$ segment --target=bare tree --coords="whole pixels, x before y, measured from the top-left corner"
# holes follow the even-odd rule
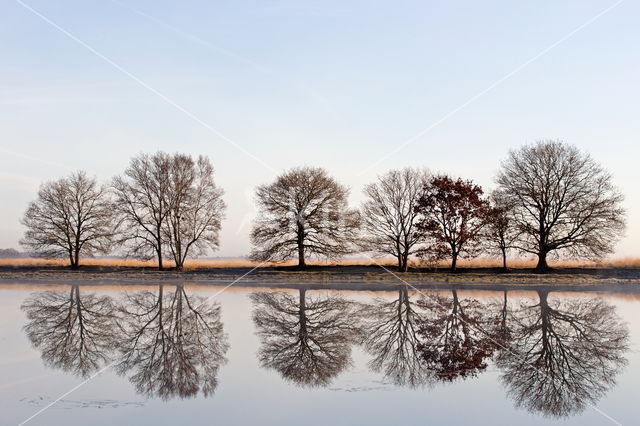
[[[119,243],[125,244],[128,249],[128,254],[142,258],[151,258],[155,256],[158,261],[158,269],[163,269],[163,239],[164,231],[163,227],[170,210],[168,193],[170,182],[170,172],[171,158],[167,153],[158,152],[152,155],[142,154],[132,159],[123,176],[116,176],[113,181],[113,191],[115,195],[115,209],[119,217]]]
[[[95,178],[89,178],[84,172],[80,171],[58,180],[47,182],[40,187],[37,200],[31,202],[24,215],[21,222],[27,229],[20,243],[39,255],[49,257],[63,256],[68,258],[72,268],[78,268],[81,255],[91,255],[108,252],[112,235],[111,216],[112,207],[104,187],[99,186]]]
[[[502,258],[502,267],[504,271],[508,270],[507,263],[507,255],[509,251],[515,247],[517,241],[520,236],[518,229],[514,224],[513,215],[514,206],[506,195],[499,191],[494,191],[490,197],[490,206],[488,210],[485,232],[485,241],[489,252],[494,253],[499,253]]]
[[[476,185],[470,180],[454,179],[445,175],[440,175],[432,178],[419,199],[417,205],[417,209],[421,216],[417,224],[418,231],[422,237],[426,239],[429,245],[424,250],[426,254],[441,258],[447,256],[451,257],[451,270],[455,272],[457,265],[457,259],[462,255],[473,255],[480,249],[482,231],[485,224],[489,204],[483,197],[483,192],[480,186]]]
[[[304,268],[307,255],[337,257],[350,253],[359,223],[359,213],[348,208],[348,189],[338,183],[321,168],[302,167],[296,168],[281,175],[271,184],[258,187],[256,194],[259,211],[259,215],[254,224],[251,236],[254,247],[252,258],[259,260],[285,260],[297,256],[299,266]]]
[[[129,249],[129,253],[137,257],[146,258],[157,257],[159,270],[163,268],[164,253],[167,252],[174,260],[177,269],[182,269],[187,256],[202,254],[209,249],[213,250],[217,249],[219,242],[218,236],[224,213],[225,205],[222,199],[223,191],[215,185],[213,166],[208,158],[201,156],[196,160],[187,155],[158,152],[152,155],[144,154],[132,159],[123,176],[116,177],[113,182],[117,210],[120,221],[119,241]]]
[[[564,252],[574,256],[598,257],[612,252],[615,243],[623,234],[625,226],[625,211],[621,205],[623,197],[613,185],[611,175],[589,156],[574,146],[557,141],[541,141],[510,152],[497,177],[499,188],[514,206],[513,220],[522,234],[517,245],[518,250],[538,256],[537,270],[541,272],[548,269],[547,255],[552,252]]]
[[[363,227],[367,234],[362,244],[363,249],[382,254],[388,254],[394,256],[398,263],[398,268],[402,273],[407,271],[409,256],[414,253],[414,249],[421,240],[415,230],[418,213],[416,205],[423,188],[428,183],[428,173],[423,170],[408,168],[393,170],[379,177],[377,182],[367,185],[363,192],[368,198],[362,206],[362,217]]]
[[[167,192],[169,209],[164,228],[164,237],[167,246],[175,262],[177,269],[181,270],[187,257],[205,253],[208,249],[213,250],[217,249],[219,244],[219,233],[226,205],[222,199],[224,191],[216,185],[213,177],[214,169],[208,157],[201,156],[195,161],[189,156],[177,154],[171,158],[170,173],[170,182]]]

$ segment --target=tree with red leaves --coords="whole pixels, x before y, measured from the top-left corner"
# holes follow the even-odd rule
[[[428,255],[438,258],[451,257],[451,270],[456,271],[457,261],[460,256],[475,254],[479,249],[483,230],[489,209],[489,203],[483,196],[483,189],[470,180],[456,179],[446,175],[439,175],[433,177],[425,187],[417,203],[417,209],[421,216],[417,224],[417,228],[422,238],[426,240],[428,245],[423,251],[422,255]]]

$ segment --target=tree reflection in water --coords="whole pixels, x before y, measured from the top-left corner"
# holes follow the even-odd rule
[[[209,302],[202,296],[189,296],[182,285],[177,285],[175,291],[165,294],[164,285],[159,285],[157,294],[146,290],[128,295],[120,306],[122,334],[118,350],[122,359],[117,368],[120,373],[127,374],[139,393],[164,399],[194,397],[200,392],[206,397],[213,394],[217,386],[217,376],[220,366],[226,362],[225,355],[228,349],[227,338],[223,331],[219,304]]]
[[[417,349],[426,369],[433,375],[433,379],[439,381],[452,381],[458,378],[474,377],[488,367],[487,360],[491,358],[496,348],[496,340],[484,331],[488,323],[488,304],[472,299],[459,299],[457,289],[452,289],[452,297],[450,298],[435,295],[422,297],[419,302],[424,313],[418,320],[418,334],[420,339],[417,345]]]
[[[41,352],[41,356],[46,365],[84,377],[98,370],[109,358],[116,337],[115,326],[114,303],[110,297],[97,295],[93,293],[82,294],[78,285],[71,285],[69,292],[53,291],[36,292],[26,299],[20,308],[26,313],[27,321],[24,329],[31,343]]]
[[[508,300],[508,290],[503,290],[503,295],[502,300],[493,300],[488,303],[487,308],[487,312],[489,324],[489,329],[486,331],[495,339],[497,348],[502,350],[508,344],[512,336],[512,318],[513,312]]]
[[[300,289],[296,296],[283,292],[259,292],[251,294],[251,299],[254,304],[253,319],[261,344],[258,356],[261,366],[278,371],[285,379],[298,385],[311,387],[326,386],[351,363],[351,345],[356,342],[359,333],[358,320],[354,303],[339,297],[328,295],[309,297],[306,289]]]
[[[365,348],[373,358],[369,361],[369,366],[373,371],[383,373],[386,379],[397,385],[414,387],[422,385],[430,381],[430,372],[426,364],[421,361],[421,357],[418,351],[418,337],[417,330],[424,307],[411,302],[407,286],[403,285],[398,288],[398,296],[391,301],[384,299],[375,299],[372,303],[365,306],[363,310],[363,332],[362,341]]]
[[[587,405],[594,404],[614,385],[616,375],[626,363],[624,354],[628,346],[628,331],[615,312],[615,307],[599,299],[574,300],[548,299],[548,291],[539,291],[539,303],[532,305],[522,305],[514,315],[513,331],[506,350],[502,350],[497,360],[498,367],[503,371],[502,380],[517,406],[552,417],[564,417],[583,411]]]
[[[416,302],[411,301],[407,286],[401,286],[393,299],[375,299],[365,306],[333,295],[310,297],[303,288],[295,295],[283,292],[261,292],[250,295],[254,305],[253,318],[260,339],[259,360],[262,366],[276,370],[287,380],[302,386],[325,386],[350,365],[352,345],[360,341],[372,358],[368,364],[372,371],[381,373],[394,384],[414,387],[435,382],[473,377],[486,370],[489,358],[494,358],[508,394],[518,406],[553,417],[570,416],[595,403],[615,385],[616,376],[625,364],[629,338],[627,329],[615,312],[615,307],[600,299],[549,298],[548,291],[538,291],[539,303],[508,304],[506,291],[499,302],[460,298],[455,288],[451,297],[423,296]],[[87,377],[109,362],[118,359],[117,370],[128,377],[140,394],[164,399],[211,395],[216,390],[218,369],[226,362],[227,342],[220,316],[220,306],[200,296],[189,296],[182,285],[167,293],[161,284],[156,292],[142,291],[123,297],[117,304],[112,297],[81,291],[78,285],[71,285],[69,291],[45,291],[32,294],[21,306],[27,318],[24,331],[47,365]]]

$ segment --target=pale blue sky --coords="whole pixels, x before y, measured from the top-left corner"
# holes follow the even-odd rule
[[[200,123],[13,0],[0,3],[0,247],[17,247],[22,231],[18,221],[41,182],[81,168],[105,181],[123,170],[132,155],[160,150],[209,155],[216,167],[218,181],[225,190],[228,209],[218,256],[246,255],[255,186],[273,180],[273,172],[304,164],[322,166],[351,188],[353,205],[359,204],[363,185],[388,169],[410,165],[472,178],[489,190],[499,163],[509,149],[542,138],[560,138],[588,151],[614,174],[615,181],[625,194],[629,225],[626,238],[618,245],[617,256],[640,255],[640,198],[636,185],[640,177],[640,121],[637,117],[640,94],[640,2],[627,0],[593,20],[617,1],[386,1],[144,1],[76,0],[62,1],[24,0],[28,5],[196,117]],[[535,57],[532,62],[375,167],[370,168],[391,151]],[[261,161],[256,160],[211,131],[212,127]],[[587,23],[584,27],[537,59],[537,55]]]

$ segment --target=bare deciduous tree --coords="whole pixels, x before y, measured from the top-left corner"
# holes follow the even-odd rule
[[[481,241],[482,231],[485,224],[488,208],[488,203],[483,197],[483,192],[481,188],[470,180],[454,179],[445,175],[440,175],[432,178],[418,201],[417,209],[422,218],[417,222],[417,228],[422,237],[426,239],[429,245],[425,250],[427,254],[439,257],[449,256],[451,260],[451,270],[455,272],[457,265],[457,259],[462,255],[473,255],[478,251]]]
[[[256,194],[259,211],[259,215],[254,224],[251,236],[254,247],[252,258],[259,260],[286,260],[297,256],[299,267],[305,267],[306,256],[310,254],[319,256],[336,257],[350,253],[359,224],[359,213],[348,207],[348,189],[331,178],[324,169],[319,168],[301,167],[282,174],[271,184],[258,187]]]
[[[170,206],[165,225],[165,241],[178,269],[182,269],[188,255],[196,255],[205,253],[209,249],[214,250],[218,248],[219,242],[218,236],[226,205],[222,199],[223,190],[216,186],[213,176],[215,172],[209,158],[201,156],[195,162],[191,157],[184,155],[176,155],[172,157],[170,172],[170,184],[168,190],[168,197]]]
[[[27,229],[21,244],[41,256],[52,257],[60,256],[68,258],[72,268],[78,268],[81,255],[90,255],[107,252],[112,235],[111,216],[112,207],[104,187],[99,186],[95,178],[90,178],[81,171],[61,179],[43,184],[39,190],[37,200],[31,202],[21,221]]]
[[[222,197],[224,191],[216,186],[213,177],[213,166],[208,158],[201,156],[195,161],[189,155],[158,152],[152,155],[144,154],[132,159],[123,176],[114,178],[113,186],[120,223],[119,241],[129,249],[129,254],[143,258],[157,257],[158,268],[162,270],[165,251],[173,258],[177,269],[181,270],[188,255],[196,255],[218,247],[218,236],[225,207]]]
[[[508,269],[507,264],[507,253],[514,248],[517,241],[520,235],[517,228],[514,223],[513,216],[514,207],[509,198],[499,191],[494,191],[491,195],[485,230],[485,240],[488,251],[492,253],[499,253],[502,258],[502,267],[505,272]]]
[[[547,257],[549,253],[562,251],[574,256],[598,257],[612,252],[615,243],[623,233],[625,226],[625,212],[621,205],[623,197],[613,185],[611,175],[598,164],[586,153],[573,146],[557,141],[541,141],[510,152],[497,177],[499,188],[514,206],[513,220],[522,235],[517,244],[518,250],[538,256],[537,271],[548,270]]]
[[[155,256],[158,261],[158,269],[163,269],[163,226],[170,211],[168,192],[170,183],[169,178],[169,172],[171,161],[169,154],[158,152],[152,155],[142,154],[132,159],[123,176],[116,176],[113,181],[113,189],[115,196],[115,209],[119,217],[119,243],[125,244],[128,250],[127,254],[142,258],[151,258]]]
[[[388,254],[393,256],[397,259],[399,271],[407,272],[409,255],[413,254],[420,239],[415,230],[418,213],[416,206],[419,197],[428,181],[428,173],[423,170],[406,168],[399,170],[393,170],[379,177],[377,182],[367,185],[364,190],[364,194],[369,198],[364,202],[362,209],[362,217],[363,227],[367,234],[361,246],[366,250],[380,254]]]

